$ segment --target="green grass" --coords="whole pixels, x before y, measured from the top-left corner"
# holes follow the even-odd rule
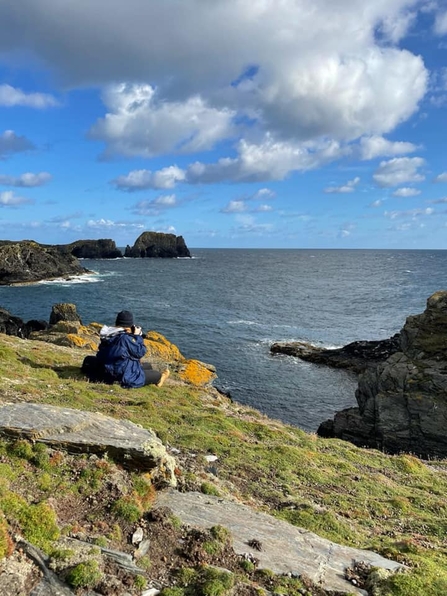
[[[0,335],[0,396],[6,401],[27,400],[104,413],[119,418],[125,418],[154,430],[165,443],[201,456],[211,452],[218,456],[219,477],[206,474],[206,462],[196,471],[198,486],[207,494],[225,495],[231,493],[247,503],[337,542],[360,548],[371,549],[409,565],[410,572],[378,580],[382,596],[427,596],[445,596],[447,588],[447,461],[424,462],[410,455],[389,456],[375,450],[360,449],[346,442],[320,439],[299,429],[270,420],[254,410],[243,407],[215,394],[176,383],[168,383],[161,389],[150,387],[134,390],[86,383],[79,370],[84,352]],[[29,472],[26,462],[38,467],[40,498],[45,499],[51,480],[62,490],[68,490],[67,480],[56,475],[45,451],[39,447],[16,443],[8,453],[17,460],[17,466],[0,463],[0,506],[8,500],[9,486],[20,474],[26,479]],[[131,522],[141,515],[143,499],[146,510],[151,497],[142,482],[136,482],[136,495],[115,506],[116,513]],[[102,487],[104,471],[90,468],[74,481],[79,491],[94,492]],[[18,505],[5,515],[14,515],[18,523],[25,523]]]

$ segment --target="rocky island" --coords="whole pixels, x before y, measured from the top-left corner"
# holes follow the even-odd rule
[[[154,232],[143,232],[137,239],[132,247],[127,246],[125,252],[125,257],[138,258],[167,258],[192,257],[188,249],[182,236],[176,236],[173,234],[169,234]]]

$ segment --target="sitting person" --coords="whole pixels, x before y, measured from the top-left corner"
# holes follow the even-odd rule
[[[161,387],[169,375],[169,368],[162,373],[153,369],[149,362],[141,363],[140,359],[148,352],[143,341],[141,327],[135,327],[132,312],[124,310],[119,312],[116,318],[115,326],[111,327],[104,325],[100,332],[100,343],[96,357],[85,357],[89,360],[88,364],[85,360],[82,369],[90,378],[88,369],[96,366],[97,372],[96,378],[89,379],[108,383],[119,382],[124,388],[136,388],[151,384]]]

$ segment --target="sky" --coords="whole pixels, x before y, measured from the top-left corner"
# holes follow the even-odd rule
[[[0,0],[0,239],[62,244],[81,239],[112,238],[118,246],[132,245],[144,230],[182,235],[188,247],[221,248],[348,248],[447,249],[447,0],[149,0]]]

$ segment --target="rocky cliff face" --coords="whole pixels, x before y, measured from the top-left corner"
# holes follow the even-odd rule
[[[360,377],[356,397],[359,408],[351,408],[338,413],[333,420],[322,424],[318,432],[322,436],[333,436],[348,440],[358,445],[378,448],[391,453],[408,452],[424,457],[447,458],[447,291],[438,291],[428,299],[426,310],[422,314],[408,317],[400,335],[400,350],[376,367],[370,368]]]
[[[78,258],[101,259],[106,259],[119,258],[123,256],[120,250],[117,249],[115,241],[108,239],[99,239],[97,240],[79,240],[64,246],[72,255]]]
[[[56,247],[44,246],[32,241],[22,241],[18,242],[4,243],[0,245],[0,285],[7,285],[17,283],[27,283],[67,276],[80,275],[88,271],[79,264],[77,259],[67,251],[61,250]]]
[[[173,234],[168,234],[153,232],[143,232],[137,239],[132,248],[128,245],[125,251],[125,257],[132,257],[136,258],[141,257],[163,258],[192,257],[182,236],[176,236]]]

